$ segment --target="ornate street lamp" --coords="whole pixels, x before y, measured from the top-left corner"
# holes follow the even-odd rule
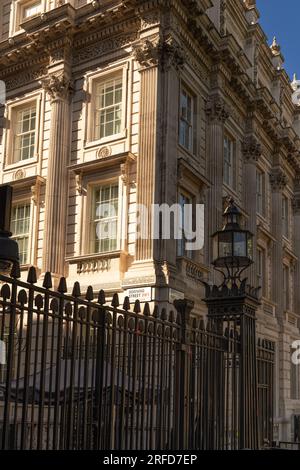
[[[10,238],[12,234],[10,231],[11,207],[12,197],[12,188],[9,186],[0,186],[0,274],[9,275],[11,272],[13,265],[19,263],[19,252],[18,245],[16,241]]]
[[[225,223],[223,229],[216,232],[213,236],[213,253],[214,261],[212,263],[217,271],[221,272],[224,277],[223,285],[234,284],[238,281],[241,282],[241,273],[253,263],[253,235],[250,231],[242,229],[240,225],[241,213],[234,203],[234,199],[230,199],[229,204],[223,215]]]

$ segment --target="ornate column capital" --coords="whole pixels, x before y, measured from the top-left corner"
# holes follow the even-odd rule
[[[278,192],[283,190],[287,184],[287,177],[281,169],[273,169],[270,175],[270,181],[271,187],[273,192]]]
[[[50,74],[50,75],[42,79],[41,82],[42,86],[50,97],[51,101],[62,100],[68,100],[69,97],[73,90],[72,83],[63,70],[62,72]]]
[[[205,109],[206,115],[207,115],[210,122],[219,122],[224,124],[227,119],[228,119],[230,114],[227,106],[224,100],[219,96],[215,96],[213,97],[207,101]]]
[[[176,43],[172,37],[163,39],[158,36],[157,37],[142,40],[133,45],[134,59],[140,64],[142,68],[147,68],[157,66],[164,72],[169,70],[172,66],[177,70],[183,67],[185,61],[184,57],[184,53],[181,47]]]
[[[242,152],[245,162],[250,163],[256,163],[261,155],[262,153],[261,144],[259,143],[254,135],[251,135],[246,137],[242,143]]]

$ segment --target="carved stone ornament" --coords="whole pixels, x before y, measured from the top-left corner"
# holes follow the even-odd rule
[[[98,149],[97,154],[97,158],[101,159],[110,157],[112,154],[112,148],[109,146],[105,146]]]
[[[271,187],[273,191],[279,191],[284,189],[287,184],[287,177],[281,169],[274,169],[270,175],[270,181]]]
[[[24,179],[26,177],[26,173],[24,169],[21,169],[17,170],[14,174],[14,178],[16,181],[19,180]]]
[[[56,74],[52,74],[47,77],[42,79],[41,83],[43,87],[46,91],[52,100],[64,99],[68,99],[73,90],[72,84],[70,79],[66,76],[64,72],[61,72]]]
[[[206,103],[206,107],[205,110],[208,117],[209,121],[213,122],[217,122],[224,123],[229,117],[229,110],[227,106],[222,98],[218,96],[212,98]]]
[[[292,201],[292,207],[294,215],[300,215],[300,195],[298,194],[297,194]]]
[[[257,140],[255,136],[251,135],[252,136],[247,136],[242,143],[242,153],[246,162],[251,163],[256,163],[261,155],[262,153],[261,145],[260,144]]]
[[[185,62],[184,53],[181,47],[170,37],[166,39],[163,39],[158,36],[155,38],[143,40],[133,45],[133,50],[135,59],[141,66],[145,68],[153,66],[159,66],[162,71],[167,71],[173,66],[177,70],[183,67]]]

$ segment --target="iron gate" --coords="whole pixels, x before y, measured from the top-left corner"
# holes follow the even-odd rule
[[[237,321],[227,326],[211,319],[205,324],[192,316],[192,308],[187,302],[182,304],[180,310],[168,313],[156,308],[150,316],[149,304],[145,305],[142,313],[138,300],[131,311],[128,298],[120,309],[118,295],[114,296],[111,305],[106,304],[104,292],[100,291],[96,300],[91,286],[83,296],[76,282],[71,296],[67,294],[66,281],[62,279],[57,291],[52,290],[51,275],[46,273],[43,287],[37,286],[35,269],[31,267],[27,282],[1,276],[0,309],[0,338],[6,345],[6,364],[0,365],[0,449],[142,449],[146,450],[199,449],[235,449],[239,447],[240,419],[240,386],[242,378],[240,372],[240,331]],[[265,438],[272,440],[274,346],[264,341],[259,343],[257,357],[258,388],[261,444]]]

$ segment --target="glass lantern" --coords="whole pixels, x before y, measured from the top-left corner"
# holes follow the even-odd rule
[[[240,227],[240,221],[241,215],[233,200],[231,200],[223,215],[225,220],[225,224],[222,230],[216,232],[213,236],[213,253],[214,259],[213,263],[216,267],[225,268],[245,268],[252,264],[253,254],[253,236],[251,232]]]

